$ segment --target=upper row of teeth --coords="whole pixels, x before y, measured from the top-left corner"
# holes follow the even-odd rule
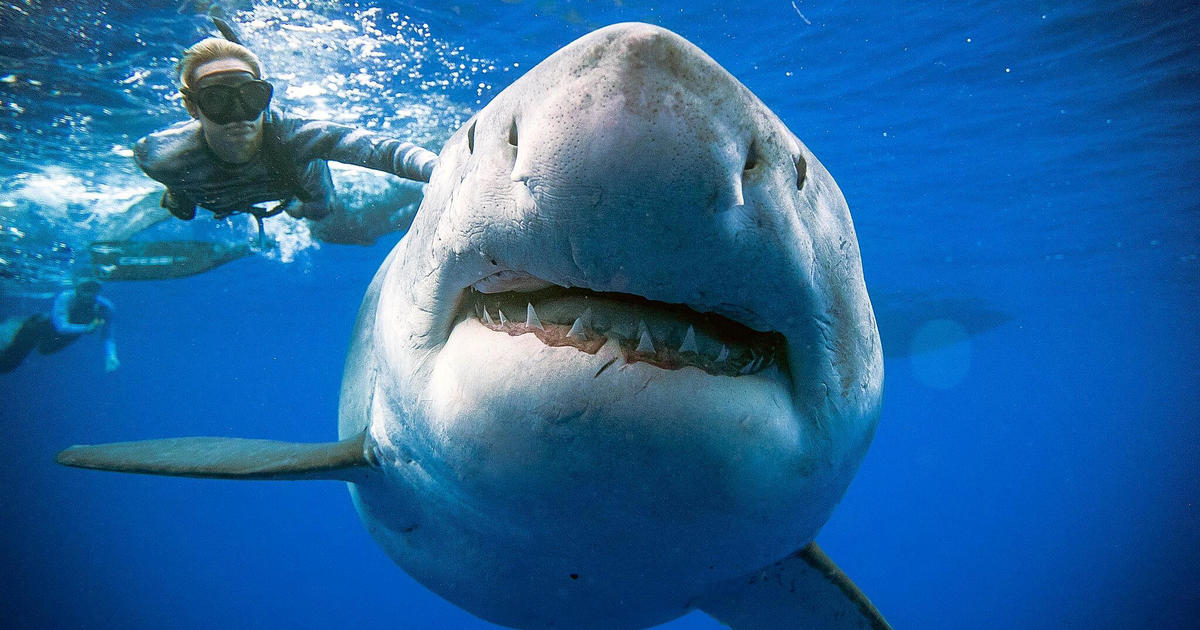
[[[588,341],[586,331],[591,325],[591,309],[587,308],[573,323],[566,337],[582,342]],[[638,319],[638,344],[635,352],[646,354],[652,354],[658,351],[649,330],[644,320]],[[680,354],[687,353],[700,354],[697,346],[694,326],[689,325],[682,342],[677,350]],[[749,374],[763,367],[769,360],[766,355],[759,356],[752,352],[752,359],[740,370],[740,374]],[[525,327],[546,330],[531,303],[527,303]],[[714,361],[721,362],[729,360],[730,354],[727,345],[723,343]],[[481,321],[489,325],[496,325],[497,321],[492,319],[486,307],[482,307]],[[504,325],[510,322],[501,309],[497,308],[499,325]]]

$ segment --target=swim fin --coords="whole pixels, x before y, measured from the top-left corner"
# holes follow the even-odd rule
[[[106,280],[158,280],[184,277],[201,273],[236,259],[250,255],[253,251],[249,243],[224,244],[201,241],[144,241],[129,240],[125,241],[96,241],[88,247],[96,276]]]
[[[211,20],[223,37],[227,40],[240,45],[244,45],[231,23],[225,19],[213,15],[209,15]]]

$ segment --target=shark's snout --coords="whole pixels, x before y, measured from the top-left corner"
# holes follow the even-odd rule
[[[455,149],[442,167],[457,165],[479,193],[472,208],[464,208],[472,239],[462,260],[482,263],[464,271],[460,289],[502,271],[534,276],[547,284],[629,294],[729,316],[759,331],[778,330],[781,317],[758,304],[778,303],[777,292],[788,291],[805,301],[804,287],[789,284],[797,276],[795,250],[806,243],[776,245],[795,231],[788,221],[798,213],[807,166],[797,142],[749,91],[694,45],[667,31],[648,25],[630,25],[591,41],[582,55],[555,55],[538,67],[555,90],[535,96],[519,93],[496,101],[451,142]],[[749,269],[769,281],[758,287],[747,283]],[[780,182],[786,182],[783,196],[774,192]]]

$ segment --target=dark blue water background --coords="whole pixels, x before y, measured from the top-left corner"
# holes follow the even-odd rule
[[[817,539],[898,628],[1192,628],[1200,608],[1199,498],[1200,273],[1200,11],[1193,2],[1009,2],[927,3],[551,1],[497,2],[274,2],[226,5],[296,108],[410,136],[437,150],[456,126],[528,67],[594,27],[631,19],[661,24],[697,43],[755,92],[804,140],[835,176],[849,201],[888,350],[884,413],[874,445],[842,504]],[[368,248],[310,244],[299,235],[288,255],[241,260],[192,279],[105,285],[116,306],[121,370],[105,375],[98,340],[84,339],[59,355],[33,358],[0,380],[0,571],[0,626],[7,628],[491,628],[429,593],[396,568],[362,529],[341,483],[244,483],[121,476],[59,468],[51,456],[71,443],[201,434],[321,441],[334,437],[337,391],[352,321],[367,282],[399,234]],[[179,49],[211,31],[202,15],[210,3],[14,2],[0,6],[0,318],[39,310],[76,267],[99,225],[155,186],[133,168],[127,149],[136,138],[181,118],[169,71]],[[956,344],[913,353],[938,330],[973,333]],[[716,628],[714,621],[695,613],[664,628]]]

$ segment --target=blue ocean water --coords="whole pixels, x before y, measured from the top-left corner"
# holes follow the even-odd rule
[[[632,19],[666,26],[699,45],[765,101],[817,155],[838,181],[850,204],[887,353],[883,418],[863,467],[818,541],[898,628],[1192,628],[1200,610],[1200,442],[1200,329],[1195,312],[1200,300],[1200,10],[1194,3],[981,1],[968,3],[688,2],[506,0],[502,2],[64,2],[11,1],[0,7],[0,231],[0,318],[37,311],[86,259],[86,245],[155,185],[134,168],[127,149],[138,137],[183,118],[171,84],[173,60],[182,48],[212,31],[205,14],[217,9],[238,22],[293,108],[408,136],[435,150],[475,110],[545,56],[595,27]],[[7,628],[316,628],[358,625],[422,628],[494,628],[431,594],[395,567],[362,528],[341,483],[239,483],[100,474],[57,467],[52,455],[69,444],[181,435],[232,435],[310,441],[333,439],[342,362],[363,289],[399,234],[370,247],[319,245],[293,233],[285,253],[239,260],[199,276],[166,281],[108,283],[122,367],[106,375],[98,340],[86,338],[56,356],[35,356],[0,380],[0,567],[0,625]],[[717,628],[709,618],[694,613],[663,628]]]

